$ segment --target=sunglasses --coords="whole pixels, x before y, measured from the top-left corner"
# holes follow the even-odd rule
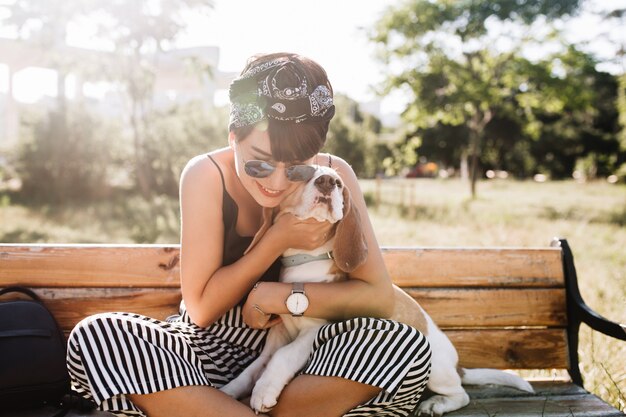
[[[244,168],[247,175],[256,178],[264,178],[269,176],[276,170],[276,166],[266,161],[258,160],[253,160],[245,161],[244,159]],[[285,173],[288,180],[294,182],[305,182],[310,180],[314,176],[316,169],[315,167],[308,165],[292,165],[286,168]]]

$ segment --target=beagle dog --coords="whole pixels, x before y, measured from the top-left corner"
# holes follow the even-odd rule
[[[283,254],[283,267],[280,277],[281,282],[295,283],[318,282],[331,282],[347,279],[347,274],[362,264],[367,259],[367,250],[358,212],[352,203],[349,191],[335,170],[324,166],[316,166],[316,171],[312,179],[304,183],[281,204],[276,215],[268,208],[264,213],[264,223],[248,250],[252,247],[279,216],[289,213],[303,219],[309,218],[336,223],[335,235],[322,246],[312,251],[289,249]],[[427,387],[436,394],[418,405],[418,415],[439,416],[463,407],[469,403],[469,397],[461,384],[498,384],[512,387],[525,391],[534,392],[530,384],[518,376],[491,369],[466,369],[458,367],[458,354],[450,341],[415,300],[394,284],[395,307],[392,319],[413,326],[426,336],[432,348],[431,373]],[[329,322],[321,319],[281,314],[282,322],[269,330],[265,345],[259,357],[236,378],[220,389],[235,398],[241,398],[251,393],[250,406],[258,412],[266,412],[274,407],[282,390],[305,365],[319,328]]]

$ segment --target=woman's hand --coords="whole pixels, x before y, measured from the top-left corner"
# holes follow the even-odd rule
[[[267,329],[281,322],[280,316],[265,312],[260,306],[263,295],[258,289],[261,283],[257,283],[250,293],[242,309],[243,321],[250,327],[256,329]]]
[[[291,248],[295,249],[310,250],[316,249],[326,243],[332,235],[334,225],[327,221],[318,221],[312,218],[303,220],[298,218],[291,213],[287,213],[279,217],[270,229],[279,241],[279,245],[285,250]]]

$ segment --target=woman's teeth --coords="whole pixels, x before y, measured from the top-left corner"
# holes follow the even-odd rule
[[[262,184],[257,183],[259,187],[262,192],[269,196],[277,196],[281,194],[285,190],[275,190],[269,189],[261,185]]]
[[[277,194],[281,192],[279,191],[271,190],[264,187],[262,187],[264,191],[266,191],[268,193],[273,194]]]

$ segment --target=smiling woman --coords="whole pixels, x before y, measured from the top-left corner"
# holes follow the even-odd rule
[[[384,319],[393,312],[393,291],[354,171],[339,157],[320,153],[334,111],[333,90],[324,71],[316,62],[296,54],[280,53],[254,56],[230,88],[231,106],[227,147],[192,158],[182,173],[180,189],[181,211],[181,240],[180,261],[182,300],[179,315],[165,322],[126,313],[108,313],[86,318],[75,327],[69,339],[69,366],[76,389],[97,402],[101,408],[122,416],[255,416],[254,411],[219,390],[261,354],[268,329],[280,322],[275,317],[282,314],[302,315],[334,321],[320,329],[310,360],[282,392],[275,408],[268,412],[273,416],[407,416],[415,406],[428,380],[430,368],[430,346],[421,332],[407,325]],[[301,183],[311,177],[312,165],[327,164],[341,180],[342,187],[350,192],[356,221],[360,223],[368,250],[363,263],[351,270],[343,283],[305,282],[302,289],[278,280],[281,267],[280,256],[288,250],[309,251],[322,247],[336,233],[331,222],[303,219],[290,212],[273,218],[273,209],[291,199],[297,199]],[[305,310],[292,311],[286,301],[295,290],[309,301]],[[117,364],[103,370],[102,364]],[[107,339],[106,347],[97,341]]]

